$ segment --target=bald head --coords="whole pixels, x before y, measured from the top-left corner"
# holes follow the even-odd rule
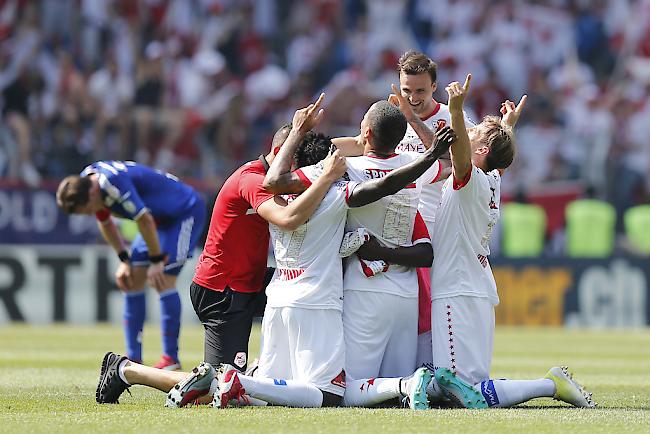
[[[395,106],[387,101],[383,100],[375,103],[371,106],[366,115],[367,125],[372,133],[372,142],[373,148],[379,151],[389,152],[393,151],[405,135],[407,127],[407,123],[406,119],[400,110]]]
[[[276,155],[280,148],[286,140],[292,128],[292,124],[285,124],[276,131],[273,137],[271,151],[272,155]]]

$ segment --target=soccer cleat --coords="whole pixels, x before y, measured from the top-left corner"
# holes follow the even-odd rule
[[[405,399],[412,410],[423,410],[429,408],[429,401],[426,392],[426,388],[432,377],[432,373],[426,367],[420,367],[411,376],[405,377],[402,381],[405,383],[406,395]]]
[[[181,366],[180,362],[164,354],[163,353],[160,360],[152,367],[159,369],[171,371],[176,371],[181,370]]]
[[[218,408],[224,408],[228,405],[229,401],[234,400],[238,404],[243,403],[244,404],[248,404],[248,397],[244,395],[246,392],[241,383],[238,377],[240,373],[234,366],[227,364],[222,364],[217,368],[218,390],[219,391],[214,394],[213,407]]]
[[[473,388],[472,386],[459,378],[449,368],[438,368],[435,373],[435,379],[443,390],[455,404],[468,409],[483,409],[488,408],[487,403],[481,393]]]
[[[119,396],[129,387],[119,376],[118,369],[121,362],[128,358],[108,351],[103,358],[100,373],[98,384],[96,391],[96,401],[101,404],[104,403],[119,403],[118,400]]]
[[[169,392],[165,403],[165,407],[179,408],[184,406],[200,397],[209,393],[213,380],[215,380],[216,373],[214,369],[209,363],[203,362],[193,369],[185,379],[175,385]]]
[[[596,405],[592,398],[592,394],[587,392],[585,389],[572,378],[572,374],[568,371],[568,367],[564,366],[560,367],[552,367],[544,377],[551,380],[555,383],[556,391],[553,398],[573,405],[577,407],[595,408]]]

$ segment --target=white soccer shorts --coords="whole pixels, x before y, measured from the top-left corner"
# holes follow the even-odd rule
[[[267,306],[265,310],[262,325],[264,344],[261,351],[258,369],[254,376],[278,379],[289,379],[311,384],[324,391],[343,396],[345,389],[345,378],[343,374],[345,359],[342,320],[340,311],[333,309],[307,309],[291,307],[274,308]]]
[[[416,368],[417,324],[418,302],[417,298],[407,298],[387,293],[347,290],[344,294],[343,321],[345,341],[346,361],[346,373],[349,379],[360,379],[380,377],[400,377],[412,374]]]
[[[457,374],[460,378],[471,384],[476,384],[489,378],[490,369],[493,347],[495,321],[494,306],[487,298],[457,296],[448,298],[434,299],[432,303],[432,327],[433,361],[435,367],[447,367]]]

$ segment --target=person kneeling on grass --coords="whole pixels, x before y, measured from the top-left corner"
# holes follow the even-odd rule
[[[365,205],[397,192],[420,177],[449,147],[455,136],[451,128],[445,128],[436,134],[436,146],[410,163],[381,178],[360,182],[349,181],[342,178],[333,183],[326,195],[307,223],[291,230],[270,224],[272,243],[278,268],[267,290],[268,300],[262,326],[264,341],[256,376],[243,375],[231,365],[222,364],[214,368],[206,363],[199,365],[192,375],[174,387],[168,395],[166,406],[181,407],[196,400],[200,395],[214,393],[214,407],[223,408],[231,402],[248,404],[252,398],[276,405],[295,407],[325,407],[341,405],[345,392],[345,351],[342,314],[343,300],[342,262],[339,256],[348,209]],[[324,171],[323,164],[318,162],[332,146],[330,139],[317,134],[305,151],[296,153],[296,163],[301,177],[307,185],[318,182]],[[289,168],[294,149],[285,144],[272,165],[266,178],[273,182],[275,175],[282,175]],[[406,129],[406,122],[399,110],[388,103],[370,108],[370,116],[376,116],[378,123],[390,123],[397,117],[402,118],[402,126]],[[404,395],[416,390],[416,382],[406,380],[404,384]],[[396,135],[403,137],[403,130]],[[428,244],[429,256],[433,255]]]

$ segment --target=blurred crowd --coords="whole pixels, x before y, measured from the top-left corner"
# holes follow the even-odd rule
[[[356,134],[362,115],[370,103],[388,96],[399,55],[408,49],[419,49],[439,63],[437,100],[445,101],[444,86],[471,71],[474,77],[469,104],[476,119],[497,110],[502,100],[529,94],[529,103],[518,130],[519,156],[503,183],[513,191],[541,189],[569,182],[580,183],[621,210],[648,199],[650,159],[650,0],[543,0],[533,1],[437,0],[0,0],[0,85],[2,116],[0,123],[0,177],[37,186],[43,178],[58,178],[98,159],[131,159],[217,186],[237,165],[266,151],[275,128],[289,121],[295,108],[305,105],[321,91],[327,93],[326,117],[320,129],[331,135]]]

